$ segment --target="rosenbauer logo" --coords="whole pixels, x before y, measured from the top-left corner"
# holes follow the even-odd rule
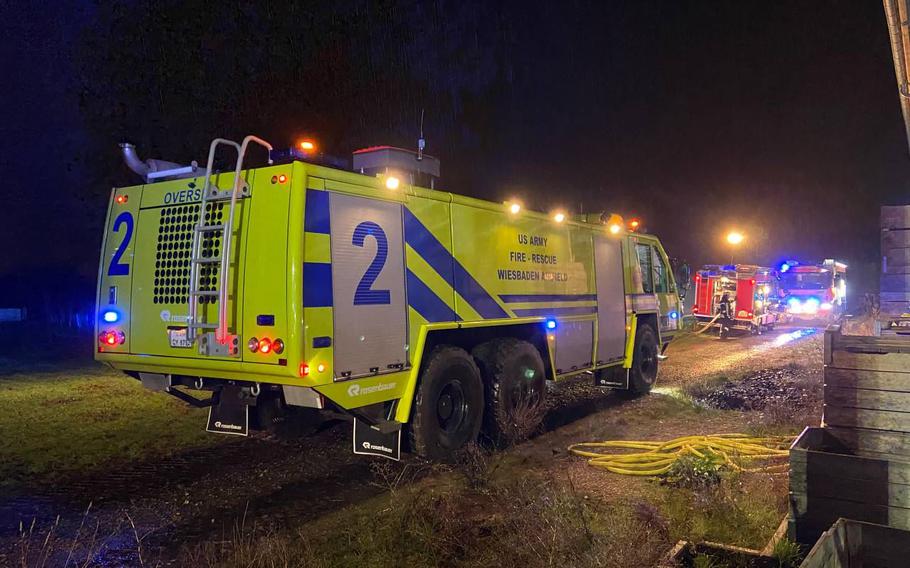
[[[347,391],[348,397],[355,397],[394,389],[398,383],[381,383],[376,385],[367,387],[363,387],[357,384],[353,384],[348,387]]]
[[[214,424],[215,427],[221,429],[233,430],[238,431],[243,430],[243,427],[241,425],[224,423],[220,421],[216,421]]]
[[[390,454],[394,453],[393,449],[379,444],[373,444],[367,441],[362,443],[362,447],[367,450],[379,451]]]

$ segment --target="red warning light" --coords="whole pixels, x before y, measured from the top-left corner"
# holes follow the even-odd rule
[[[287,176],[283,174],[282,174],[278,176],[278,183],[284,184],[287,180]]]
[[[127,203],[128,199],[128,195],[118,195],[116,198],[116,202],[119,204],[123,204]]]
[[[259,340],[259,352],[263,354],[267,354],[271,351],[272,347],[271,341],[267,338],[263,338]]]
[[[308,364],[304,363],[300,363],[299,368],[299,375],[300,377],[304,377],[308,376],[310,371],[309,366]]]
[[[125,336],[122,331],[112,330],[103,331],[99,336],[99,342],[101,345],[114,346],[125,343]]]

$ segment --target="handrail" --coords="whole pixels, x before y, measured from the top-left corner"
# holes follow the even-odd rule
[[[270,152],[274,149],[271,144],[254,135],[249,135],[244,138],[239,150],[235,171],[234,181],[228,218],[224,228],[224,242],[222,248],[221,270],[219,280],[219,317],[218,328],[216,332],[216,339],[223,344],[227,342],[227,283],[229,279],[230,252],[233,228],[234,213],[238,194],[240,190],[241,176],[241,171],[247,148],[250,142],[254,142],[264,147]],[[273,163],[271,157],[267,160],[270,165]]]

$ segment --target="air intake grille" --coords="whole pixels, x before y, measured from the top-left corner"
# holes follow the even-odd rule
[[[162,208],[157,242],[153,299],[153,303],[166,305],[187,304],[188,298],[193,231],[198,205],[182,205]],[[202,258],[215,258],[220,257],[221,233],[204,233],[201,245]],[[217,290],[218,265],[203,264],[200,267],[199,290]],[[208,203],[206,207],[204,225],[223,224],[223,203]],[[199,298],[199,303],[214,303],[217,298],[204,296]]]

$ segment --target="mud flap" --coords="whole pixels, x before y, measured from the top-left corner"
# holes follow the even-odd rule
[[[355,418],[353,432],[353,452],[356,454],[378,456],[398,461],[400,460],[400,450],[402,429],[400,428],[393,432],[385,433],[358,418]]]
[[[610,367],[596,371],[593,376],[594,380],[594,386],[604,388],[629,389],[629,369],[618,367]]]
[[[208,424],[206,430],[214,433],[247,436],[249,429],[249,407],[241,397],[242,392],[240,386],[227,385],[213,394],[214,400],[209,410]]]

